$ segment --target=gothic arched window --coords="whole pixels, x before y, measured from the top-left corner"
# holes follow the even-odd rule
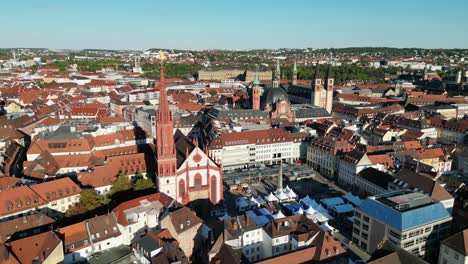
[[[185,193],[185,182],[182,178],[179,182],[179,197],[183,197],[183,196]]]
[[[198,172],[195,176],[194,181],[194,186],[196,186],[197,187],[202,185],[202,177]]]

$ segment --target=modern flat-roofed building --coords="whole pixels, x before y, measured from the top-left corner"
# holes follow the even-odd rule
[[[450,227],[452,218],[441,202],[434,202],[431,197],[422,193],[416,192],[400,191],[370,197],[363,201],[359,208],[355,210],[355,220],[353,226],[352,242],[359,246],[364,250],[370,253],[374,252],[377,248],[378,244],[383,241],[385,237],[400,247],[415,255],[421,256],[425,256],[433,250],[438,249],[438,242],[446,236]]]

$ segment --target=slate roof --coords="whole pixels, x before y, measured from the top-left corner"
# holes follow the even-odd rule
[[[442,241],[441,243],[447,246],[461,254],[465,256],[468,256],[468,229],[466,229]]]
[[[423,175],[407,169],[403,169],[394,175],[394,177],[408,184],[413,188],[417,188],[423,191],[428,194],[434,199],[438,201],[448,200],[449,199],[453,199],[452,195],[436,181],[430,178]]]
[[[391,242],[389,240],[385,240],[379,249],[376,250],[371,256],[367,263],[370,264],[407,264],[409,263],[414,264],[427,264],[427,262],[403,249],[395,245]]]
[[[432,222],[446,219],[451,217],[449,213],[441,203],[431,203],[404,211],[400,211],[383,204],[375,199],[383,197],[385,195],[381,195],[368,198],[364,200],[360,207],[361,210],[380,221],[402,231],[410,229]]]
[[[392,176],[384,172],[371,167],[363,170],[358,174],[358,176],[386,190],[387,190],[388,186],[388,183],[393,181],[394,179]]]

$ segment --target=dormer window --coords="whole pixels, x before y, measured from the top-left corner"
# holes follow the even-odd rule
[[[19,208],[23,207],[22,206],[22,202],[20,201],[18,201],[17,206]]]

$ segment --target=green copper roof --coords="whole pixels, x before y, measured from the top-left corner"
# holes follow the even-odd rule
[[[276,68],[276,72],[280,72],[280,65],[279,60],[278,58]]]
[[[294,61],[293,68],[293,72],[297,72],[296,61]]]
[[[260,84],[260,83],[258,74],[259,68],[257,64],[256,69],[255,78],[253,82],[254,86],[259,86]]]

